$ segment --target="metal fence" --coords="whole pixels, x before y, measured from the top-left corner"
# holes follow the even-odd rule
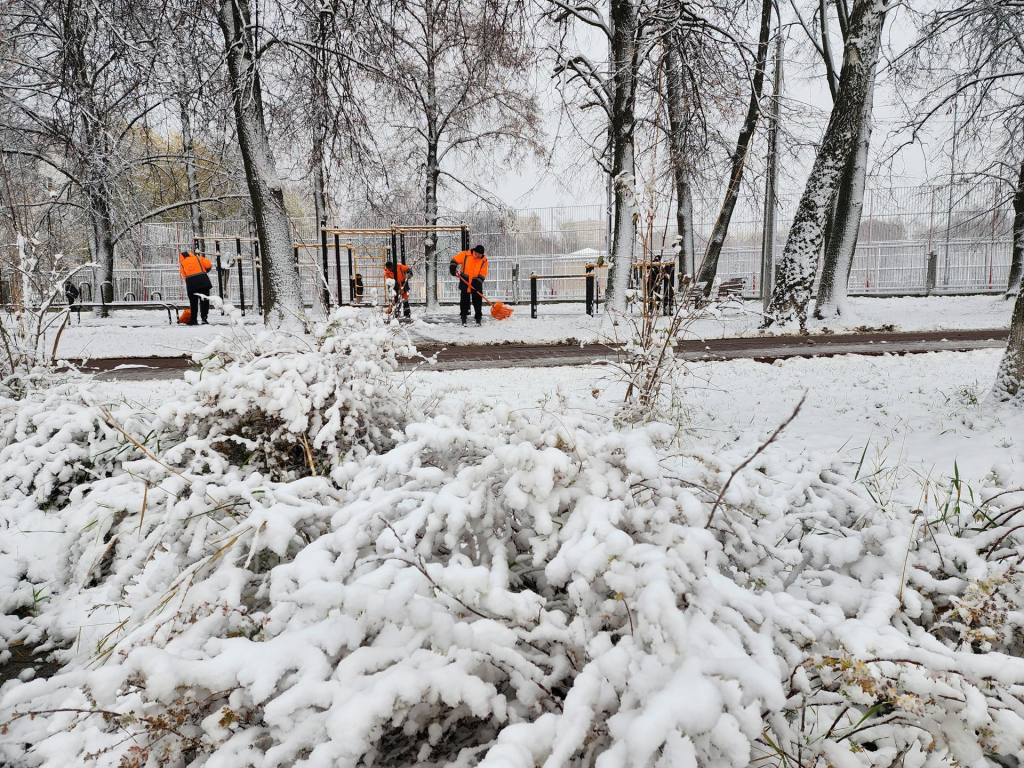
[[[849,286],[852,295],[1001,292],[1006,289],[1012,253],[1012,187],[997,183],[894,188],[876,186],[868,190]],[[443,212],[439,223],[468,225],[472,242],[485,245],[489,258],[488,297],[507,302],[528,301],[530,275],[583,275],[586,265],[607,258],[607,218],[601,204],[513,210],[500,208]],[[195,249],[192,232],[183,223],[142,224],[120,248],[109,300],[136,302],[183,301],[185,288],[177,270],[177,252]],[[215,290],[237,305],[254,306],[259,295],[251,223],[241,220],[209,222],[202,248],[214,263]],[[383,302],[383,250],[391,245],[389,236],[339,238],[337,255],[333,237],[328,239],[327,282],[332,296],[351,301],[355,274],[359,273],[365,302],[376,292]],[[719,263],[718,275],[723,281],[740,278],[747,297],[760,296],[761,223],[760,200],[746,196],[739,201]],[[323,288],[323,262],[317,222],[309,218],[292,221],[306,304],[315,305]],[[646,258],[674,260],[675,221],[661,219],[639,235],[638,250]],[[445,267],[460,245],[458,233],[435,234],[438,259],[438,300],[456,302],[458,286]],[[428,234],[408,233],[404,245],[405,260],[413,267],[412,302],[425,302],[424,268]],[[332,218],[331,226],[378,228],[423,221],[422,213]],[[584,300],[584,280],[558,279],[543,282],[541,301]],[[713,225],[718,201],[706,200],[695,211],[695,245],[699,261]],[[87,269],[79,277],[84,300],[100,298],[99,272]],[[793,194],[780,200],[778,221],[790,222],[798,199]],[[776,231],[776,255],[781,253],[787,231]],[[929,254],[933,254],[934,284],[929,286]],[[692,273],[695,265],[680,265],[679,275]],[[606,281],[602,276],[597,287],[599,300]],[[356,251],[350,268],[348,247]]]

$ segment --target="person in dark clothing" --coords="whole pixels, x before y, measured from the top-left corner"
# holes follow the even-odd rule
[[[81,312],[81,307],[77,305],[80,294],[80,290],[68,279],[64,284],[64,291],[69,310],[74,310],[77,312],[80,322]]]
[[[208,324],[209,296],[212,289],[212,283],[208,274],[212,266],[211,262],[204,257],[190,252],[180,252],[179,257],[179,271],[185,281],[187,295],[189,300],[191,315],[187,325],[197,325],[200,317],[203,324]]]
[[[477,245],[471,250],[463,251],[455,255],[450,262],[450,275],[458,277],[460,284],[460,313],[462,325],[466,326],[471,302],[474,309],[476,324],[480,326],[482,322],[483,284],[488,272],[488,264],[483,245]]]

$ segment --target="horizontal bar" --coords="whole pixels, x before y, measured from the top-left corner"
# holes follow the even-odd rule
[[[464,226],[452,225],[395,225],[392,229],[397,232],[407,234],[421,232],[427,233],[434,232],[461,232]]]
[[[358,236],[362,235],[369,236],[390,236],[392,229],[344,229],[322,228],[322,231],[329,234],[348,235]]]
[[[576,278],[583,279],[594,276],[591,274],[583,274],[561,275],[541,275],[531,274],[529,279],[572,279]]]

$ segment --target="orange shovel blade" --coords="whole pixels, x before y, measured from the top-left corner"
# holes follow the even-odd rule
[[[491,305],[490,315],[497,320],[503,320],[508,318],[513,314],[513,309],[505,305],[501,302],[496,302]]]

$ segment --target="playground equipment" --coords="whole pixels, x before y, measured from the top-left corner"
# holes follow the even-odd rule
[[[322,219],[320,245],[323,276],[329,275],[331,246],[333,240],[334,269],[337,289],[336,294],[337,304],[358,305],[364,303],[371,291],[378,289],[380,298],[386,306],[391,303],[390,298],[383,295],[385,286],[384,273],[385,264],[392,259],[403,264],[409,264],[409,254],[425,245],[424,240],[433,236],[435,253],[442,254],[448,250],[438,242],[446,236],[453,239],[457,235],[461,250],[469,249],[469,228],[465,225],[394,225],[388,228],[366,229],[338,228],[329,227]],[[414,292],[426,299],[423,269],[419,271],[419,280],[414,281]],[[348,302],[344,300],[342,275],[343,255],[347,266]],[[423,265],[419,259],[413,266]]]
[[[530,274],[530,302],[532,319],[537,319],[539,302],[539,280],[566,280],[581,279],[585,280],[585,298],[586,314],[593,316],[599,302],[596,289],[597,269],[605,268],[605,265],[587,264],[585,268],[585,274],[562,274],[548,275]]]

